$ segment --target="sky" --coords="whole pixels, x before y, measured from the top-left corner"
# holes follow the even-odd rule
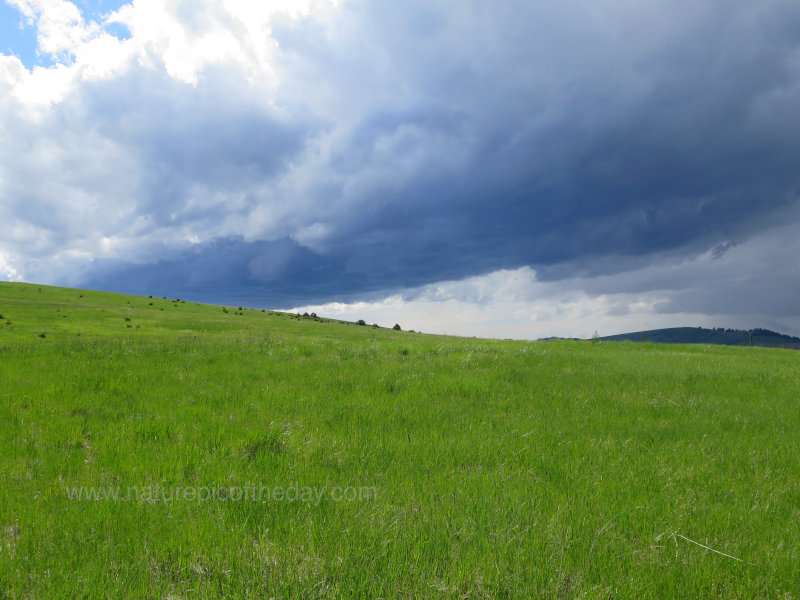
[[[244,0],[0,0],[0,279],[59,285],[305,312],[435,333],[507,338],[586,337],[675,326],[767,328],[800,335],[800,4],[793,0],[512,1]]]

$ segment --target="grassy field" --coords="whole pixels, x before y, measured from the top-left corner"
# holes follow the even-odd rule
[[[31,285],[1,283],[0,298],[0,598],[780,598],[800,598],[800,354],[788,350],[625,343],[495,341],[423,335],[260,311]]]

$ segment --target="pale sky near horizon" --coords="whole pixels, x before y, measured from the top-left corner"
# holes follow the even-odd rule
[[[800,168],[800,4],[789,0],[627,1],[506,1],[248,0],[0,0],[0,278],[308,312],[430,332],[493,337],[585,337],[673,326],[762,327],[800,335]]]

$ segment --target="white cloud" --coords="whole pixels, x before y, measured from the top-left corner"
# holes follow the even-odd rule
[[[7,89],[12,89],[22,81],[27,71],[21,61],[16,56],[8,56],[0,54],[0,85]]]
[[[479,305],[458,299],[434,300],[419,299],[405,300],[400,296],[393,296],[376,302],[335,303],[288,308],[290,312],[315,312],[320,316],[355,321],[360,319],[386,327],[399,323],[404,328],[428,333],[495,338],[522,339],[537,339],[547,337],[565,337],[590,338],[596,330],[601,336],[661,328],[689,326],[745,328],[768,325],[783,331],[798,331],[799,319],[786,319],[774,324],[756,319],[749,319],[750,325],[730,316],[688,312],[661,314],[653,310],[660,301],[657,294],[638,295],[622,294],[595,296],[580,292],[566,292],[527,302],[514,302],[498,298],[487,304]],[[786,327],[791,322],[796,327]]]
[[[37,25],[39,50],[57,59],[63,59],[75,53],[77,49],[98,31],[98,25],[94,23],[85,23],[81,13],[74,3],[64,0],[7,0],[11,5],[16,7],[27,19],[29,23]]]
[[[21,277],[11,262],[11,257],[6,253],[0,250],[0,279],[7,281],[22,281]]]
[[[370,302],[336,303],[291,308],[291,312],[315,312],[321,316],[355,321],[361,319],[387,327],[399,323],[403,328],[432,333],[485,337],[527,339],[555,336],[589,338],[596,329],[603,336],[630,330],[646,329],[685,324],[688,317],[693,324],[708,322],[705,316],[680,314],[674,315],[655,315],[653,308],[659,301],[659,294],[616,294],[590,295],[580,290],[574,280],[551,283],[537,281],[534,270],[526,267],[516,270],[503,270],[459,281],[442,282]]]
[[[195,86],[202,71],[212,65],[235,65],[246,73],[250,84],[275,88],[279,80],[273,67],[277,44],[272,37],[271,24],[275,19],[326,18],[338,4],[337,0],[319,1],[310,0],[247,2],[235,0],[199,0],[190,4],[167,0],[134,0],[104,18],[101,22],[85,21],[77,5],[66,0],[8,0],[38,29],[38,50],[56,61],[52,67],[36,67],[22,76],[17,71],[3,78],[14,87],[14,96],[29,109],[32,117],[41,119],[41,110],[63,100],[78,83],[120,75],[127,71],[134,60],[140,67],[163,68],[169,76]],[[131,32],[130,39],[122,40],[108,33],[105,28],[113,24],[125,25]]]
[[[85,21],[76,5],[65,0],[9,0],[37,29],[38,52],[50,56],[54,63],[51,67],[34,66],[31,70],[14,68],[13,72],[0,71],[1,81],[11,86],[11,95],[27,109],[22,114],[38,122],[42,119],[46,110],[56,103],[63,101],[79,81],[109,77],[124,70],[131,55],[130,45],[105,32],[101,23]]]
[[[14,85],[13,96],[30,110],[27,116],[38,122],[43,116],[43,109],[49,108],[52,104],[63,100],[73,87],[76,74],[74,68],[61,64],[57,64],[52,67],[46,68],[37,66],[30,72],[25,72],[20,80]]]

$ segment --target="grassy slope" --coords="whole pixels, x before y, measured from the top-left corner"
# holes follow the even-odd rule
[[[245,310],[242,316],[212,306],[18,284],[0,284],[0,521],[0,598],[115,597],[119,598],[388,597],[797,598],[800,579],[800,414],[797,352],[767,349],[618,343],[493,341],[429,336]],[[74,501],[67,497],[68,486],[242,486],[248,483],[287,487],[296,482],[300,487],[373,486],[377,496],[347,502],[325,497],[319,502]],[[681,534],[753,565],[704,550]]]

